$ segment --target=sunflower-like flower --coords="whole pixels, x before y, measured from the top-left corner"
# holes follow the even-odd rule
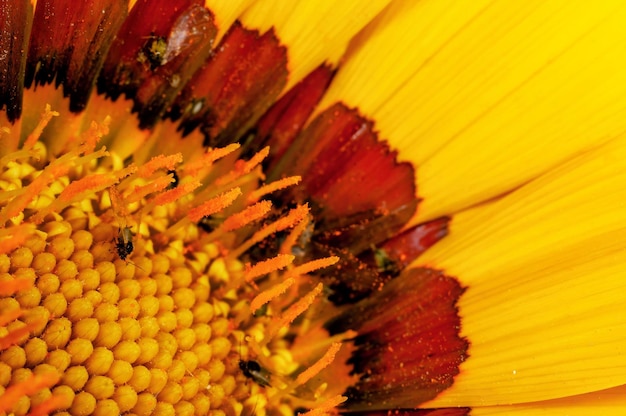
[[[626,4],[559,1],[426,1],[138,0],[36,0],[0,1],[0,385],[0,413],[20,415],[277,415],[333,413],[427,415],[623,413],[626,376],[626,245],[624,192],[626,181],[626,72],[622,71]]]

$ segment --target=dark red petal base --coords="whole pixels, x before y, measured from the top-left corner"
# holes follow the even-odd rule
[[[354,366],[354,373],[360,376],[359,381],[345,393],[349,398],[349,410],[382,410],[392,408],[411,408],[434,398],[437,394],[450,387],[459,371],[459,366],[467,357],[469,342],[460,336],[461,323],[457,308],[457,302],[464,290],[457,280],[437,270],[421,268],[406,270],[397,278],[388,283],[381,291],[373,294],[367,299],[351,307],[327,325],[327,329],[333,334],[352,329],[357,330],[359,334],[355,341],[356,349],[350,361]]]
[[[13,122],[21,116],[25,65],[32,20],[32,6],[29,0],[0,0],[0,34],[0,49],[4,55],[0,62],[0,110],[6,107],[7,120]]]
[[[429,222],[423,223],[413,227],[386,241],[381,247],[390,262],[401,269],[407,266],[429,248],[448,234],[449,218],[444,217]]]
[[[140,127],[145,128],[153,126],[167,109],[195,72],[209,56],[217,31],[211,13],[205,8],[202,0],[185,0],[174,2],[170,0],[140,0],[134,7],[118,33],[105,62],[98,83],[98,91],[116,100],[122,93],[134,100],[133,111],[137,112],[140,120]]]
[[[278,159],[282,157],[298,135],[325,92],[335,72],[328,65],[324,64],[314,70],[276,102],[263,116],[256,125],[254,143],[255,151],[266,145],[270,145],[270,159],[274,162],[269,165],[270,171]]]
[[[354,302],[378,289],[399,271],[381,263],[380,244],[396,234],[413,215],[419,202],[416,196],[413,167],[408,163],[399,163],[387,144],[381,141],[373,128],[374,123],[342,104],[337,104],[320,113],[292,143],[283,157],[274,167],[269,176],[273,178],[291,175],[302,175],[302,184],[281,196],[283,200],[309,203],[316,222],[313,230],[311,257],[337,255],[342,259],[335,269],[324,271],[325,282],[335,291],[331,298],[336,303]]]
[[[96,80],[114,36],[126,17],[129,3],[125,0],[92,0],[86,1],[64,0],[39,0],[36,8],[28,53],[25,77],[25,86],[50,84],[54,79],[57,86],[63,84],[64,95],[70,98],[70,110],[76,112],[83,110],[90,96]]]
[[[235,142],[248,130],[275,101],[286,84],[287,78],[287,51],[280,43],[272,29],[261,35],[258,31],[245,29],[240,23],[235,22],[204,66],[200,68],[178,97],[172,108],[171,115],[173,119],[181,119],[180,128],[185,135],[199,127],[206,137],[205,146],[219,146]]]

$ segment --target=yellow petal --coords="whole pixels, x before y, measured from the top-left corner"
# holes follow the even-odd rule
[[[424,198],[416,222],[455,212],[509,191],[595,144],[626,130],[626,72],[619,70],[626,62],[622,47],[626,41],[626,5],[616,1],[595,2],[591,7],[587,1],[546,0],[489,2],[469,0],[453,1],[395,2],[372,27],[366,44],[353,52],[339,72],[321,108],[341,99],[376,120],[382,136],[400,150],[400,158],[413,161],[418,167],[417,182],[419,195]]]
[[[286,0],[261,0],[256,2],[245,12],[241,18],[246,27],[256,28],[264,32],[273,26],[281,42],[287,45],[290,74],[286,90],[295,84],[315,68],[325,62],[336,64],[344,53],[350,39],[381,11],[391,0],[351,1],[321,0],[313,2]]]
[[[217,34],[215,43],[216,45],[231,25],[241,14],[245,9],[249,7],[253,0],[230,0],[226,1],[220,0],[205,0],[205,6],[214,13],[216,24],[218,28],[218,34]]]
[[[626,138],[620,138],[575,158],[498,201],[455,216],[450,227],[450,234],[418,259],[417,264],[442,269],[449,275],[458,277],[468,289],[458,302],[463,334],[470,341],[469,356],[453,386],[427,406],[488,405],[545,400],[609,388],[626,383],[626,303],[624,297],[626,286],[626,215],[624,191],[626,187]]]
[[[519,405],[477,408],[472,409],[471,415],[503,415],[526,416],[540,415],[563,416],[586,416],[591,415],[614,416],[622,416],[626,411],[626,386],[620,386],[615,388],[567,398],[541,402]]]

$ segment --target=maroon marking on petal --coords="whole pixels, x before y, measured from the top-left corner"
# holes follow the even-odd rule
[[[274,102],[286,84],[287,76],[287,49],[281,45],[272,28],[261,36],[258,31],[245,29],[236,21],[226,34],[207,63],[197,72],[183,90],[173,105],[171,116],[175,119],[182,118],[180,128],[186,135],[199,126],[206,137],[205,145],[215,146],[238,141],[245,131],[249,129]]]
[[[122,94],[134,100],[133,111],[138,112],[141,128],[151,127],[167,109],[198,68],[202,65],[211,53],[211,48],[217,32],[211,12],[203,6],[203,0],[184,0],[174,2],[170,0],[140,0],[132,9],[128,18],[120,30],[108,54],[98,81],[98,91],[116,99]]]
[[[56,78],[56,85],[64,84],[64,95],[70,97],[70,111],[77,112],[84,109],[93,87],[98,73],[115,34],[126,17],[129,3],[125,0],[86,0],[82,1],[68,0],[39,0],[37,4],[33,22],[35,29],[31,34],[26,70],[25,86],[48,84]]]
[[[409,229],[385,242],[381,247],[388,257],[390,261],[396,262],[400,268],[404,268],[437,242],[448,234],[448,226],[450,218],[444,217],[432,221],[420,224]]]
[[[317,205],[319,210],[315,216],[322,219],[328,224],[327,229],[335,229],[366,220],[370,220],[372,216],[388,216],[408,205],[414,204],[416,197],[413,167],[408,163],[398,163],[396,159],[397,153],[390,150],[388,145],[378,139],[378,135],[373,129],[373,123],[342,104],[336,104],[315,118],[296,140],[276,169],[284,175],[298,174],[303,176],[302,186],[298,187],[299,199],[311,198]]]
[[[332,334],[351,329],[357,330],[359,334],[355,341],[357,348],[349,362],[354,365],[354,373],[360,375],[360,380],[345,393],[349,398],[347,408],[351,410],[378,410],[414,407],[433,398],[453,384],[454,378],[459,372],[459,366],[467,357],[468,341],[460,336],[461,323],[457,308],[457,302],[464,290],[457,280],[431,268],[407,269],[397,278],[391,281],[379,292],[374,293],[367,299],[355,305],[326,325]]]
[[[452,408],[430,409],[403,409],[380,411],[373,411],[355,412],[345,413],[346,415],[355,416],[466,416],[470,415],[471,408],[464,407],[462,408]]]
[[[281,176],[298,175],[303,177],[301,185],[283,193],[282,199],[288,201],[309,202],[315,221],[310,256],[338,255],[341,259],[337,267],[324,270],[320,273],[324,280],[335,291],[331,298],[336,303],[355,302],[377,289],[400,271],[381,269],[375,257],[379,245],[399,232],[415,212],[418,202],[415,189],[414,168],[408,163],[399,163],[396,159],[397,154],[384,142],[380,141],[377,134],[373,129],[373,123],[342,104],[336,104],[317,116],[295,140],[270,174],[270,180]]]
[[[4,56],[0,61],[0,109],[6,108],[7,120],[13,122],[21,116],[24,81],[24,73],[26,61],[26,53],[32,24],[33,10],[29,0],[0,0],[0,34],[0,50]]]
[[[256,130],[255,146],[260,148],[266,145],[270,145],[270,157],[275,160],[283,155],[300,132],[326,90],[334,74],[333,70],[325,64],[314,70],[275,103],[257,123]]]

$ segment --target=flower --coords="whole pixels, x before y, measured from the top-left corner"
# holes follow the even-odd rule
[[[618,2],[591,6],[557,2],[421,2],[241,1],[237,2],[141,0],[136,2],[41,0],[34,6],[26,0],[0,5],[3,27],[0,93],[2,140],[0,260],[1,282],[0,409],[17,414],[247,414],[348,411],[384,414],[519,414],[623,407],[623,217],[622,190],[624,141],[622,53],[624,6]]]

